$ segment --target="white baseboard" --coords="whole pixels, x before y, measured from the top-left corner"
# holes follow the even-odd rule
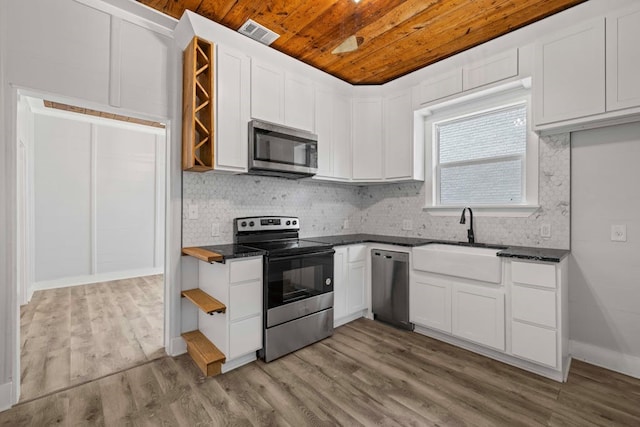
[[[129,270],[91,275],[87,275],[70,277],[38,282],[33,284],[33,291],[52,289],[96,283],[109,281],[160,274],[164,274],[164,269],[162,268],[150,268]]]
[[[342,317],[338,319],[334,319],[334,328],[336,328],[343,325],[362,317],[366,317],[366,311],[363,310],[356,313],[351,314],[347,316]]]
[[[9,409],[13,405],[12,398],[13,382],[7,382],[9,383],[0,384],[0,412]]]
[[[579,360],[617,372],[637,378],[640,378],[640,357],[626,354],[590,344],[578,341],[570,340],[569,346],[572,357]]]
[[[174,357],[178,356],[187,352],[187,345],[185,341],[182,337],[176,337],[170,339],[169,346],[165,349],[170,356]]]

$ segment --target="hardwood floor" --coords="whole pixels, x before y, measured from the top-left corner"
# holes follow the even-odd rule
[[[567,383],[561,384],[414,333],[398,330],[374,321],[361,319],[336,329],[334,336],[268,364],[258,361],[217,377],[204,378],[188,356],[164,357],[140,366],[22,404],[0,414],[0,426],[89,425],[123,426],[128,425],[206,426],[229,425],[253,426],[360,425],[415,426],[535,426],[539,425],[602,426],[640,426],[640,380],[575,361]]]
[[[30,303],[21,308],[21,402],[129,368],[165,355],[163,343],[164,296],[163,275],[158,275],[35,292]]]

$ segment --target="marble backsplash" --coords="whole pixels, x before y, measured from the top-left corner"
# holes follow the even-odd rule
[[[376,185],[361,187],[308,180],[295,181],[277,178],[240,175],[203,174],[185,172],[183,176],[183,246],[192,246],[228,243],[233,241],[232,219],[236,217],[259,215],[289,215],[301,217],[301,237],[358,233],[368,233],[452,240],[466,240],[466,226],[459,224],[459,217],[433,216],[424,211],[424,183],[411,183]],[[474,223],[476,241],[486,243],[566,249],[570,248],[570,134],[541,137],[539,147],[539,199],[540,209],[528,218],[514,218],[476,217]],[[198,219],[186,219],[188,204],[198,204]],[[539,235],[542,223],[551,225],[551,238],[543,238]],[[411,220],[414,228],[410,231],[402,230],[403,220]],[[218,236],[211,236],[212,224],[219,224],[220,232]],[[350,228],[343,228],[345,219],[349,221]]]

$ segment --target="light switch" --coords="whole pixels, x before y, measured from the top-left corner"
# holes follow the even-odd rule
[[[218,223],[212,223],[211,228],[211,236],[214,237],[219,236],[220,234],[220,224]]]
[[[627,242],[627,232],[626,225],[611,225],[611,241]]]
[[[343,229],[346,230],[350,228],[350,221],[347,219],[345,219],[343,223]]]
[[[551,236],[551,225],[547,223],[540,225],[540,236],[544,238],[550,238]]]
[[[402,229],[403,230],[408,231],[412,230],[413,227],[412,220],[403,220]]]

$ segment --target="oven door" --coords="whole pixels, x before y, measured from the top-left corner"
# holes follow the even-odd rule
[[[267,309],[271,309],[295,302],[333,292],[333,282],[334,250],[313,253],[279,257],[269,257],[265,265],[265,297]]]

